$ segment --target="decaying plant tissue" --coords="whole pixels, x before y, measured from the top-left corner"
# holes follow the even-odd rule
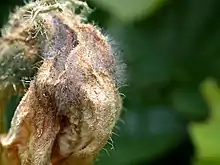
[[[110,44],[107,42],[106,37],[102,35],[98,28],[90,24],[83,23],[83,16],[74,14],[74,5],[82,5],[87,8],[85,3],[80,1],[59,1],[43,0],[41,1],[31,2],[20,8],[11,16],[8,25],[4,28],[3,35],[1,42],[6,45],[13,46],[13,50],[18,52],[11,55],[19,59],[16,65],[23,63],[24,69],[14,76],[8,75],[1,81],[0,85],[1,89],[11,86],[17,91],[22,90],[21,79],[28,77],[32,77],[28,89],[17,108],[11,122],[11,127],[8,133],[0,137],[0,143],[3,148],[2,159],[4,165],[8,164],[13,165],[57,165],[64,164],[85,165],[92,164],[96,156],[106,143],[112,134],[112,130],[120,114],[122,106],[122,101],[118,90],[119,86],[118,63]],[[0,62],[2,62],[1,57],[7,55],[8,52],[2,53],[6,46],[2,46],[0,56]],[[12,67],[10,72],[13,72],[13,65],[6,65]],[[6,80],[11,76],[10,81]],[[9,64],[14,62],[9,60]]]

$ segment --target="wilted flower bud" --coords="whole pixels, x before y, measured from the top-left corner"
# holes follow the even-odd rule
[[[96,156],[106,143],[112,134],[113,128],[120,114],[122,107],[122,102],[118,88],[118,63],[111,46],[98,28],[93,25],[83,23],[67,6],[60,4],[51,4],[44,6],[38,2],[28,4],[33,7],[33,12],[37,7],[39,14],[35,18],[34,22],[24,23],[33,32],[30,34],[36,34],[37,28],[41,28],[41,34],[35,35],[36,39],[34,40],[40,53],[39,55],[44,59],[34,78],[31,82],[28,90],[16,110],[8,134],[0,139],[1,143],[5,150],[6,157],[15,164],[30,165],[46,165],[50,164],[57,165],[69,163],[76,164],[91,164]],[[61,10],[49,10],[57,7]]]

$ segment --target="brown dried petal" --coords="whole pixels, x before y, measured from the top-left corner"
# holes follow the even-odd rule
[[[48,41],[47,47],[42,48],[42,56],[46,57],[35,78],[31,83],[27,93],[25,95],[17,108],[12,121],[10,130],[8,134],[0,139],[0,142],[4,148],[4,153],[8,160],[13,161],[9,164],[36,165],[47,165],[52,163],[53,165],[82,164],[88,165],[92,163],[96,156],[105,144],[112,134],[112,130],[119,116],[122,105],[122,103],[115,79],[117,76],[115,71],[116,61],[112,51],[111,47],[104,37],[97,28],[92,25],[84,24],[79,21],[72,21],[75,19],[71,15],[63,13],[53,13],[42,15],[51,25],[49,29],[52,37],[52,41]]]

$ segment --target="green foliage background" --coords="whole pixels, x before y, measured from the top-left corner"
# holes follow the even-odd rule
[[[118,123],[119,130],[114,131],[120,135],[112,137],[115,145],[113,150],[110,142],[106,147],[108,154],[103,150],[97,163],[103,165],[122,165],[137,164],[140,162],[149,162],[157,159],[175,149],[189,134],[192,138],[197,150],[196,155],[198,159],[197,165],[215,165],[220,164],[220,133],[219,129],[220,125],[220,91],[218,87],[218,83],[220,76],[220,0],[215,0],[116,0],[90,0],[88,4],[96,10],[89,16],[89,20],[99,26],[116,41],[118,46],[122,49],[127,68],[128,86],[120,88],[126,96],[124,103],[125,109],[122,116],[123,121]],[[7,19],[8,12],[16,5],[22,4],[22,0],[12,0],[5,2],[1,2],[0,10],[1,18],[1,26]],[[7,117],[9,122],[19,98],[15,97],[9,105]]]

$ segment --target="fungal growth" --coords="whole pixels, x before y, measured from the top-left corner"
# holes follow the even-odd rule
[[[111,137],[113,128],[119,117],[122,106],[122,101],[118,89],[120,86],[119,73],[117,68],[124,68],[117,65],[124,65],[118,62],[111,45],[97,27],[88,23],[84,23],[85,18],[81,15],[76,15],[74,11],[74,6],[82,5],[87,12],[88,8],[84,2],[78,1],[61,1],[43,0],[41,1],[31,2],[22,7],[17,9],[15,13],[11,15],[9,22],[4,28],[0,48],[0,63],[6,61],[5,65],[0,67],[0,72],[5,68],[6,73],[1,73],[4,77],[0,76],[0,98],[4,96],[9,87],[11,93],[14,89],[15,93],[24,92],[25,88],[23,85],[22,80],[29,78],[28,89],[18,106],[11,122],[11,127],[8,133],[1,136],[0,141],[2,152],[1,164],[22,165],[62,165],[66,164],[81,165],[88,165],[93,163],[97,155]]]

